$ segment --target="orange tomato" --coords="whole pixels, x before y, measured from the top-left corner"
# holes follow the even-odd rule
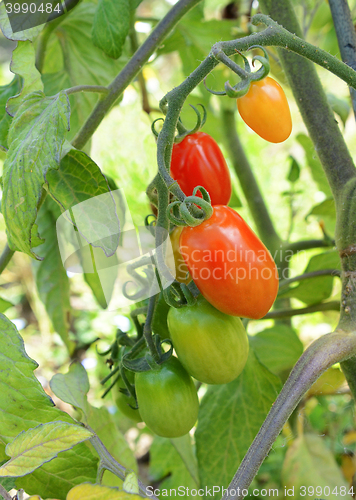
[[[290,136],[292,129],[292,121],[288,101],[282,88],[276,81],[269,77],[263,78],[263,80],[252,82],[248,93],[242,97],[237,99],[237,108],[242,118],[247,125],[262,138],[273,143],[279,143],[284,141]]]

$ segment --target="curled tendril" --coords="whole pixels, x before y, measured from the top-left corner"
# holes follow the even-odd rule
[[[264,56],[255,55],[252,60],[252,65],[254,66],[255,61],[257,61],[261,63],[261,67],[255,72],[251,74],[251,78],[254,82],[255,81],[261,80],[267,76],[270,70],[269,56],[265,48],[257,45],[250,47],[249,50],[257,48],[257,49],[261,49],[263,52]]]
[[[154,238],[155,234],[155,227],[157,219],[155,215],[153,214],[149,214],[145,217],[144,222],[145,226]],[[152,218],[151,222],[150,223],[149,219]]]
[[[141,267],[144,265],[152,265],[153,263],[151,258],[145,258],[127,267],[127,272],[133,277],[133,281],[128,281],[124,283],[122,291],[124,297],[130,300],[136,301],[140,299],[149,292],[150,288],[152,284],[153,277],[153,273],[151,268],[146,268],[141,271],[146,275],[144,276],[140,275],[136,270],[137,267]],[[141,285],[141,288],[135,292],[131,294],[127,291],[127,288],[130,283],[132,283],[137,286],[138,284]]]
[[[180,287],[180,284],[176,281],[174,281],[171,285],[163,290],[163,293],[164,299],[168,305],[172,307],[177,308],[184,306],[186,302],[184,295]]]
[[[206,109],[205,109],[204,105],[200,104],[197,106],[201,106],[203,110],[203,116],[201,116],[201,114],[197,108],[191,104],[190,105],[191,107],[194,111],[196,113],[197,119],[195,126],[192,129],[188,130],[183,126],[181,119],[179,119],[179,126],[178,128],[179,134],[175,137],[174,142],[177,143],[181,142],[187,135],[190,135],[195,133],[201,128],[202,128],[206,121],[207,115]]]
[[[200,225],[205,220],[211,217],[213,211],[209,194],[203,186],[197,186],[194,190],[192,196],[188,196],[182,201],[175,201],[169,204],[167,208],[167,216],[172,223],[179,226],[186,225],[193,227]],[[196,196],[197,191],[200,191],[202,198]],[[197,215],[196,206],[200,207],[200,210]],[[179,214],[177,214],[177,210],[179,210]]]
[[[154,134],[156,138],[158,138],[159,132],[158,133],[156,129],[155,126],[156,128],[156,123],[159,121],[163,121],[164,123],[164,119],[162,118],[158,118],[152,122],[151,129],[152,133]]]
[[[235,50],[243,59],[245,68],[244,70],[223,53],[218,53],[217,59],[223,63],[238,75],[242,80],[232,87],[228,80],[225,84],[225,91],[215,91],[207,87],[205,77],[204,82],[205,88],[211,93],[215,95],[226,95],[232,98],[239,98],[244,96],[248,92],[251,82],[261,80],[267,76],[270,70],[270,66],[268,54],[264,47],[258,45],[254,45],[247,50],[256,49],[262,49],[264,56],[257,55],[253,57],[252,62],[253,67],[256,60],[261,63],[261,67],[257,71],[252,72],[249,62],[245,56],[241,52],[236,49]]]

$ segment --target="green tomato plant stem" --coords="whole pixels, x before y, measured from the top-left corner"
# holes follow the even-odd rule
[[[158,296],[154,295],[149,298],[147,313],[146,318],[143,330],[143,335],[145,339],[147,346],[154,361],[158,364],[160,360],[160,356],[157,350],[153,339],[152,332],[152,328],[151,326],[153,318],[154,311]]]
[[[110,91],[108,95],[103,98],[99,101],[79,132],[73,141],[73,146],[78,149],[82,149],[87,142],[91,137],[113,104],[123,92],[129,84],[141,70],[143,66],[161,43],[184,15],[191,9],[201,1],[199,0],[179,0],[162,20],[157,25],[145,41],[135,53],[128,63],[108,87]]]
[[[0,257],[0,274],[3,272],[12,258],[15,252],[16,251],[11,250],[8,244],[9,243],[6,243],[5,247]]]
[[[307,314],[324,311],[340,311],[340,301],[329,301],[327,302],[323,302],[306,307],[297,309],[290,308],[284,309],[277,309],[269,312],[261,319],[271,319],[290,318],[298,315],[302,315]]]
[[[225,494],[223,500],[243,499],[242,490],[249,487],[260,466],[267,455],[285,423],[306,392],[324,371],[337,362],[345,360],[356,354],[356,333],[350,334],[340,331],[336,331],[320,338],[313,342],[297,362],[285,384],[246,454],[229,486],[228,490],[236,490],[236,495]]]
[[[340,277],[341,275],[340,271],[336,269],[321,269],[323,270],[319,270],[306,273],[288,279],[282,280],[279,283],[279,291],[283,288],[284,288],[288,287],[290,283],[296,282],[315,277],[324,276],[335,276]]]
[[[98,93],[106,94],[110,93],[108,88],[104,86],[94,85],[79,85],[66,89],[65,91],[67,95],[68,95],[80,92],[91,92]]]
[[[289,242],[285,244],[285,250],[291,252],[291,256],[292,255],[299,252],[299,251],[319,248],[335,247],[335,241],[331,239],[316,239],[314,240],[302,240],[294,242]]]
[[[355,50],[356,46],[356,37],[355,28],[353,23],[349,5],[348,4],[347,0],[329,0],[329,3],[335,30],[337,37],[342,60],[356,71],[356,54]],[[354,114],[356,118],[356,90],[352,88],[349,88]]]
[[[12,497],[2,485],[0,485],[0,494],[4,499],[5,500],[12,500]]]
[[[100,458],[100,463],[98,469],[98,474],[100,480],[103,474],[104,470],[108,470],[117,476],[124,481],[126,469],[114,459],[102,442],[93,430],[89,426],[85,426],[93,432],[94,436],[90,440],[90,442],[98,454]],[[143,483],[138,479],[138,484],[140,492],[146,498],[146,489]],[[153,494],[151,498],[158,500]]]

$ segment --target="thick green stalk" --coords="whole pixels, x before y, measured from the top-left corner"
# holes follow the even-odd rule
[[[228,488],[228,493],[224,495],[223,500],[232,500],[244,498],[251,483],[264,459],[267,455],[285,423],[305,393],[323,372],[337,362],[347,360],[356,353],[356,333],[348,334],[337,331],[317,339],[303,354],[293,369],[287,381],[272,407],[261,428],[250,447]]]
[[[353,23],[349,6],[347,0],[329,0],[330,9],[332,14],[335,29],[338,40],[339,47],[342,59],[349,66],[356,70],[356,35],[355,28]],[[354,113],[356,117],[356,89],[350,88],[350,94]]]
[[[224,135],[233,167],[238,177],[240,184],[245,196],[259,235],[262,240],[272,253],[280,245],[281,241],[275,229],[263,197],[243,148],[236,130],[235,113],[232,109],[223,109],[221,122],[224,130]]]

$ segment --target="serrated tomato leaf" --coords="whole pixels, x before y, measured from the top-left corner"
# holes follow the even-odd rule
[[[75,445],[92,437],[93,433],[80,425],[57,421],[39,425],[26,431],[22,431],[13,441],[6,446],[5,452],[11,459],[0,467],[0,476],[15,477],[23,476],[35,470],[56,457],[58,453],[65,451],[74,447]]]
[[[40,72],[37,69],[35,63],[35,50],[31,41],[19,41],[15,50],[13,51],[10,69],[13,73],[22,77],[22,88],[19,95],[10,98],[6,106],[8,113],[12,116],[14,116],[20,105],[24,97],[29,94],[36,91],[43,91],[43,85]]]
[[[6,224],[10,246],[14,249],[22,251],[33,257],[39,258],[33,251],[33,236],[32,231],[37,215],[37,207],[41,197],[42,187],[46,181],[46,174],[49,169],[56,169],[59,165],[65,134],[69,127],[69,117],[70,113],[69,102],[64,91],[53,97],[45,97],[42,92],[36,92],[26,96],[20,106],[10,127],[8,138],[9,150],[4,165],[2,211]]]
[[[130,28],[130,0],[99,0],[95,14],[92,29],[92,38],[94,45],[102,49],[105,54],[115,59],[121,56],[124,44]]]
[[[50,397],[46,394],[33,372],[39,365],[25,353],[23,340],[12,323],[1,313],[0,318],[0,445],[0,459],[5,459],[5,445],[13,440],[21,431],[25,431],[40,424],[55,421],[74,422],[70,416],[56,408]],[[86,444],[82,443],[70,450],[61,453],[57,459],[46,464],[34,472],[17,480],[17,489],[22,487],[30,494],[39,494],[44,498],[52,497],[64,500],[68,491],[75,485],[85,481],[95,481],[96,476],[97,460],[93,455]],[[67,481],[62,481],[65,476]]]
[[[43,260],[33,262],[37,289],[40,297],[45,306],[47,313],[50,318],[55,330],[60,336],[67,347],[69,352],[73,352],[74,342],[69,339],[69,330],[71,310],[69,296],[69,279],[62,262],[57,240],[56,227],[56,220],[61,214],[60,207],[48,196],[44,204],[39,212],[36,220],[39,232],[46,241],[37,248],[37,253]]]

